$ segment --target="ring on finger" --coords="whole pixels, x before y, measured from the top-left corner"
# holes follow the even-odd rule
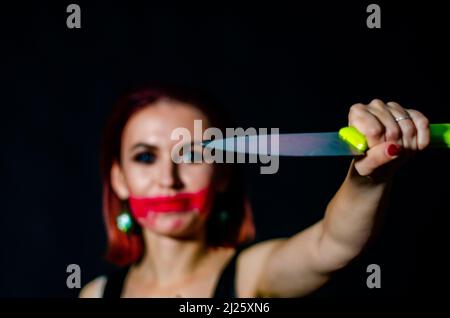
[[[404,116],[401,116],[394,118],[396,122],[398,122],[402,120],[406,120],[407,119],[412,120],[412,118],[408,115]]]

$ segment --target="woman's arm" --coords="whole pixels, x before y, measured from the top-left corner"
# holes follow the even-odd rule
[[[264,296],[298,297],[313,291],[325,283],[333,272],[343,267],[359,254],[372,233],[376,219],[385,206],[387,193],[394,173],[400,164],[413,153],[426,147],[429,143],[428,121],[422,114],[414,110],[406,110],[396,103],[385,104],[378,100],[374,100],[369,105],[355,104],[349,111],[349,125],[355,127],[366,136],[369,146],[366,156],[353,160],[344,182],[327,206],[324,218],[312,226],[288,239],[262,243],[243,254],[243,263],[256,263],[255,258],[259,258],[261,266],[255,272],[255,295]],[[410,115],[411,118],[398,121],[394,119]]]

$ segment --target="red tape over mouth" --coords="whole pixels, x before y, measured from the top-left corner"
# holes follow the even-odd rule
[[[186,212],[195,211],[203,214],[207,209],[207,205],[210,187],[207,187],[197,192],[187,193],[189,192],[178,193],[173,196],[142,197],[130,197],[129,202],[131,210],[135,218],[145,218],[150,213]]]

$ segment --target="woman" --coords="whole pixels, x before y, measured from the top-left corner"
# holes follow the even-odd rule
[[[360,253],[372,232],[376,218],[384,206],[386,193],[394,173],[411,154],[426,148],[430,140],[427,118],[416,110],[405,109],[396,103],[373,100],[369,105],[355,104],[349,109],[349,125],[355,127],[367,137],[369,148],[366,156],[353,160],[343,183],[327,206],[324,218],[308,228],[287,239],[275,239],[249,245],[254,233],[251,215],[235,165],[199,163],[174,163],[170,154],[178,140],[171,140],[171,132],[183,126],[194,135],[194,119],[203,120],[203,128],[216,127],[224,129],[228,123],[214,101],[202,94],[167,86],[151,86],[130,93],[121,99],[106,128],[103,142],[102,157],[104,212],[109,238],[109,259],[124,268],[107,277],[101,276],[82,288],[80,297],[300,297],[317,289],[327,281],[332,273],[342,268]],[[189,159],[203,151],[198,145],[202,136],[194,137],[192,151],[181,154]]]

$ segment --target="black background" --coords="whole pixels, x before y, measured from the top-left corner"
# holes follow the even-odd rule
[[[101,212],[101,194],[98,164],[100,132],[115,99],[129,85],[145,80],[159,80],[203,86],[225,103],[241,127],[279,127],[282,132],[334,131],[346,125],[349,107],[356,102],[368,103],[373,98],[396,101],[406,107],[421,110],[433,123],[450,122],[447,40],[445,8],[435,3],[381,3],[382,29],[367,29],[367,2],[318,3],[314,4],[281,2],[239,4],[228,2],[158,4],[149,2],[77,2],[81,7],[81,29],[67,29],[66,24],[68,2],[53,4],[41,2],[1,6],[1,128],[0,297],[75,297],[79,291],[66,288],[66,266],[73,263],[81,265],[83,284],[113,269],[102,258],[106,243]],[[449,211],[449,152],[430,150],[412,159],[397,175],[382,230],[360,257],[334,276],[331,282],[309,297],[320,299],[340,299],[368,301],[392,301],[414,297],[436,297],[446,271],[445,216]],[[277,175],[260,175],[258,165],[247,165],[247,188],[253,205],[259,240],[292,235],[320,219],[326,206],[345,176],[350,158],[282,158]],[[382,271],[382,289],[366,288],[366,266],[373,263],[380,264]]]

